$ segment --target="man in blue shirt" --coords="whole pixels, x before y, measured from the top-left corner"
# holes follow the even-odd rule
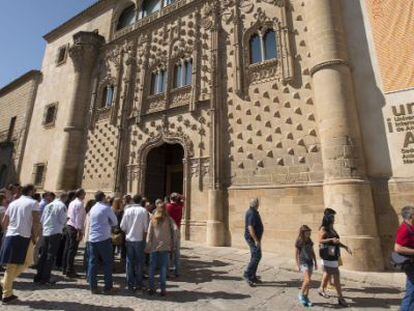
[[[67,193],[61,193],[59,198],[50,203],[45,206],[40,220],[43,228],[41,242],[40,241],[41,249],[38,260],[37,269],[37,273],[34,278],[34,283],[47,284],[52,284],[55,282],[51,280],[51,272],[60,243],[62,236],[63,226],[64,228],[67,218],[66,207],[64,203],[68,197]]]
[[[250,202],[250,207],[246,213],[245,220],[245,238],[248,245],[250,249],[251,254],[251,258],[246,270],[244,273],[244,277],[249,285],[249,286],[254,287],[256,283],[260,283],[260,279],[256,276],[257,269],[262,256],[261,245],[261,240],[263,235],[264,229],[262,221],[260,215],[258,211],[259,205],[259,200],[256,198]]]
[[[113,290],[112,270],[113,262],[113,253],[111,235],[111,228],[118,224],[117,218],[110,205],[107,204],[105,194],[99,190],[95,195],[96,204],[92,208],[89,213],[90,224],[89,239],[89,255],[88,274],[90,287],[92,294],[98,294],[97,283],[97,277],[98,261],[99,257],[103,259],[104,273],[104,281],[105,285],[104,290],[104,294],[111,294]]]

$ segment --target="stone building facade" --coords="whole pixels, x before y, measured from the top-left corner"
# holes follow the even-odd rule
[[[101,0],[45,36],[47,43],[42,69],[43,79],[39,87],[29,132],[21,177],[22,182],[36,182],[41,189],[66,190],[82,186],[90,193],[100,189],[112,194],[141,192],[153,200],[173,191],[182,192],[186,198],[183,232],[185,238],[218,246],[230,245],[244,247],[244,214],[250,198],[259,196],[265,228],[264,250],[291,256],[299,225],[307,224],[317,232],[325,206],[338,211],[337,228],[345,242],[354,250],[354,256],[344,255],[345,267],[356,270],[383,270],[392,245],[400,208],[413,200],[413,164],[403,164],[391,158],[391,146],[395,139],[386,133],[387,94],[381,87],[369,12],[368,1],[346,0],[202,0]],[[413,98],[412,92],[404,90],[391,95],[394,101]]]
[[[19,181],[21,169],[32,112],[38,85],[41,79],[41,72],[33,69],[0,89],[0,189],[11,183],[15,183]]]

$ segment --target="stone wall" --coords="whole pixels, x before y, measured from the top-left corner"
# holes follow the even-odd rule
[[[3,143],[0,147],[2,156],[0,158],[0,169],[3,165],[7,165],[7,177],[4,183],[18,182],[20,180],[19,176],[25,148],[27,133],[31,117],[34,101],[36,94],[39,81],[41,77],[39,71],[31,71],[14,81],[0,90],[0,144]],[[11,121],[12,117],[16,117],[13,133],[10,139],[11,144],[6,144]]]

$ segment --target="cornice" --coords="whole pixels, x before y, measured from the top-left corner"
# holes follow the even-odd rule
[[[85,18],[93,16],[107,5],[115,1],[116,0],[97,0],[96,2],[87,8],[68,20],[51,31],[42,37],[48,42],[50,42],[62,35],[62,34],[81,22]]]
[[[32,70],[28,72],[17,78],[11,82],[0,89],[0,96],[1,96],[26,82],[32,79],[36,79],[40,78],[41,74],[41,71],[37,70]]]

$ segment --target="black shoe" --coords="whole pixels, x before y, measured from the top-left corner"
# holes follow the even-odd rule
[[[155,290],[154,289],[150,289],[146,292],[151,296],[153,296],[155,294]]]
[[[262,284],[263,283],[260,277],[254,277],[252,281],[256,284]]]
[[[100,294],[100,292],[98,288],[93,288],[95,289],[91,289],[91,293],[92,295],[96,295]]]
[[[111,289],[104,289],[103,294],[106,295],[112,295],[117,293],[117,289],[113,288],[109,288]]]
[[[4,304],[8,304],[17,299],[18,299],[18,297],[14,295],[7,297],[2,299],[2,303]]]
[[[65,275],[69,278],[71,278],[75,279],[80,277],[80,275],[75,272],[69,272]]]
[[[343,307],[349,307],[349,305],[344,298],[338,298],[338,305],[339,305]]]

